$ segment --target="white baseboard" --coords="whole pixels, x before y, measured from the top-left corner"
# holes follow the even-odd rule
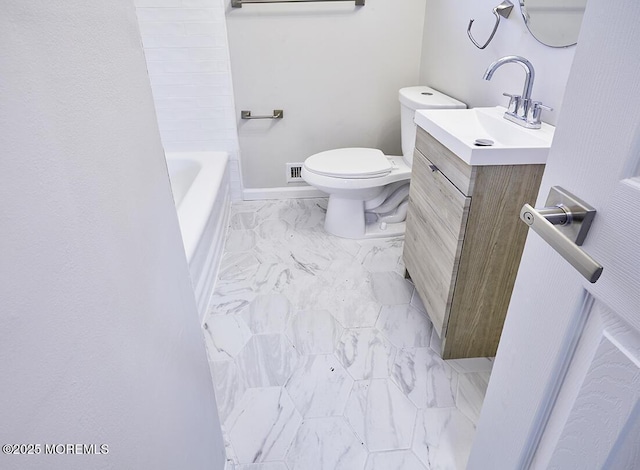
[[[298,186],[294,187],[261,188],[243,189],[243,200],[247,201],[254,200],[277,199],[309,198],[324,197],[328,197],[327,194],[311,186]]]

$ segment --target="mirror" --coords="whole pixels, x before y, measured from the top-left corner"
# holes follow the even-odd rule
[[[587,0],[520,0],[520,8],[526,25],[533,36],[541,43],[551,47],[566,47],[576,44]]]

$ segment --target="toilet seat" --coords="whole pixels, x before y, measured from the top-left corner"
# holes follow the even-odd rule
[[[384,156],[391,168],[390,172],[386,172],[379,176],[371,176],[348,177],[344,175],[336,176],[331,176],[314,171],[304,164],[302,168],[302,176],[305,182],[329,194],[336,191],[349,191],[359,189],[370,189],[402,180],[409,180],[411,175],[411,168],[404,162],[403,157],[397,156]],[[357,174],[362,172],[354,172]]]
[[[377,178],[386,176],[391,173],[393,166],[390,160],[379,149],[363,148],[342,148],[321,152],[313,155],[307,158],[304,163],[304,168],[308,171],[317,175],[335,178],[354,179],[358,179]]]

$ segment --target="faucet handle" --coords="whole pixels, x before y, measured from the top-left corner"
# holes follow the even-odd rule
[[[549,111],[553,111],[553,108],[545,105],[539,101],[532,101],[531,106],[528,113],[527,120],[529,123],[537,125],[539,128],[541,121],[541,111],[544,110]]]
[[[507,93],[503,93],[503,96],[509,97],[510,99],[509,103],[507,107],[508,108],[508,112],[515,114],[517,114],[520,107],[522,98],[520,95],[516,95]]]
[[[537,109],[549,111],[553,111],[553,108],[545,105],[541,102],[537,101],[533,101],[532,104],[533,109],[535,110]]]

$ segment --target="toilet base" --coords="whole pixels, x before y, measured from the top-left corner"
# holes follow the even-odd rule
[[[381,223],[377,221],[369,224],[365,223],[365,216],[364,201],[356,199],[350,199],[338,197],[335,195],[330,195],[328,202],[324,227],[327,232],[342,238],[355,239],[378,238],[390,237],[403,235],[405,231],[405,222],[391,223]]]
[[[383,238],[390,237],[403,236],[405,232],[405,222],[392,223],[388,223],[384,225],[378,222],[369,224],[365,227],[365,234],[363,238]]]
[[[354,239],[362,238],[365,232],[364,200],[341,198],[333,194],[329,197],[324,227],[327,232],[340,237]]]

